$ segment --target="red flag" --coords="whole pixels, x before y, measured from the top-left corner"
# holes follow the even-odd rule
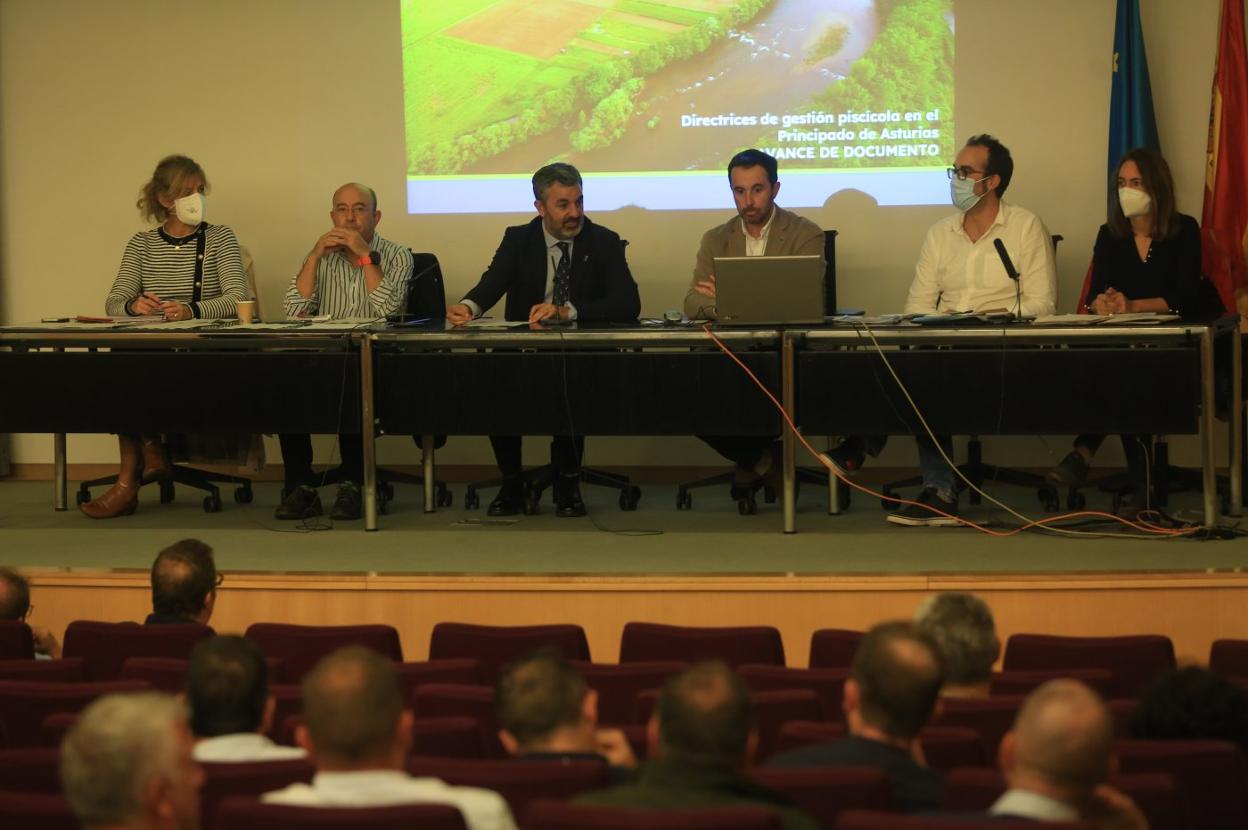
[[[1244,238],[1248,225],[1248,71],[1246,60],[1243,7],[1243,0],[1223,0],[1217,57],[1212,93],[1206,176],[1202,217],[1203,270],[1217,288],[1227,310],[1236,309],[1236,296],[1243,293],[1248,284],[1245,261]]]

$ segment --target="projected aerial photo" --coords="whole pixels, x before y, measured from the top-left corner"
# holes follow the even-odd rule
[[[944,167],[953,153],[953,0],[545,0],[400,0],[409,183],[456,177],[518,177],[553,159],[570,161],[588,174],[667,176],[721,170],[734,152],[749,145],[763,148],[780,158],[784,169],[827,171],[879,168],[928,171]],[[412,211],[426,212],[430,205],[411,204]]]

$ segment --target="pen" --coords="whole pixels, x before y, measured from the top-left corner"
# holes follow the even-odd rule
[[[46,323],[65,323],[72,322],[74,318],[66,317],[46,317],[41,319],[41,322]]]

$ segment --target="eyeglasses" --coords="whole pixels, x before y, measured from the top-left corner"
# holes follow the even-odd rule
[[[225,577],[224,573],[218,571],[214,584],[214,588],[219,588],[223,584]]]
[[[982,176],[986,175],[987,171],[976,170],[968,166],[958,168],[952,167],[946,169],[947,175],[950,180],[954,179],[955,177],[959,180],[966,180],[972,174],[978,174]]]
[[[25,621],[29,619],[33,616],[35,610],[35,606],[31,603],[27,608],[25,613],[22,618],[22,621]]]

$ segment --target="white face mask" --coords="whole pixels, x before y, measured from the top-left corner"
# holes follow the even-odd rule
[[[196,226],[203,221],[205,210],[205,198],[203,194],[193,193],[173,201],[176,218],[188,226]]]
[[[975,194],[975,186],[988,177],[986,176],[978,180],[953,178],[950,182],[952,204],[965,213],[976,205],[987,193]]]
[[[1127,218],[1148,214],[1151,209],[1151,198],[1149,194],[1141,190],[1133,188],[1121,187],[1117,190],[1123,213]]]

